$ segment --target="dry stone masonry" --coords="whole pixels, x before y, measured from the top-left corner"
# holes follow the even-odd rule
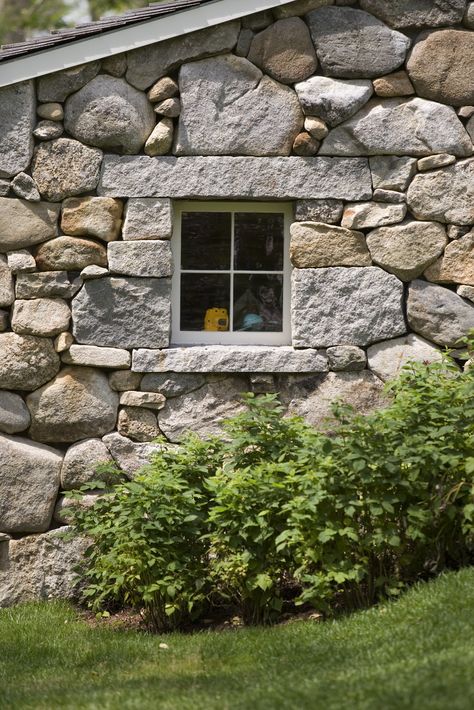
[[[339,398],[366,413],[388,402],[382,386],[409,360],[437,361],[444,346],[456,348],[474,322],[474,3],[463,0],[296,0],[274,9],[0,89],[0,560],[0,606],[46,596],[68,596],[74,593],[72,568],[84,545],[65,541],[59,533],[67,521],[68,491],[96,479],[98,463],[114,463],[130,478],[159,447],[177,444],[190,429],[200,434],[217,433],[222,419],[239,411],[240,392],[278,392],[288,412],[300,414],[316,426],[327,426],[331,400]],[[280,201],[294,206],[290,239],[292,336],[287,345],[173,345],[170,334],[175,212],[180,200]],[[92,505],[97,497],[93,492],[83,504]]]

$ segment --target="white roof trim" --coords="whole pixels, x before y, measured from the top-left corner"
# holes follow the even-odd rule
[[[90,62],[185,34],[282,5],[288,4],[288,0],[217,0],[208,4],[186,9],[172,14],[149,19],[142,22],[117,29],[105,30],[101,34],[44,49],[29,55],[19,57],[0,63],[0,87],[35,78],[57,71],[73,67],[86,62]]]

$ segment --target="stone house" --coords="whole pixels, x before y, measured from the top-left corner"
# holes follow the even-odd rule
[[[81,550],[57,537],[56,529],[66,523],[67,491],[93,479],[97,462],[114,460],[129,477],[147,458],[158,435],[175,444],[188,429],[207,434],[239,407],[239,393],[278,391],[287,409],[318,425],[330,413],[329,402],[338,396],[364,412],[384,404],[383,385],[407,359],[436,360],[474,325],[474,2],[451,0],[177,0],[9,47],[0,51],[0,490],[0,606],[35,597],[70,594],[70,567]]]

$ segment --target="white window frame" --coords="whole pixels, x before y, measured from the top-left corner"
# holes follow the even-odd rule
[[[289,252],[290,226],[293,221],[293,207],[292,203],[276,202],[180,201],[174,203],[175,226],[171,242],[174,267],[172,282],[171,306],[172,310],[172,330],[171,341],[173,345],[259,345],[266,346],[291,345],[291,312],[290,308],[291,288],[291,265]],[[283,309],[282,332],[228,332],[184,331],[180,329],[180,317],[181,255],[181,217],[183,212],[230,212],[232,216],[232,240],[234,236],[234,214],[238,212],[261,213],[280,213],[284,215],[284,259],[283,268],[280,272],[250,271],[246,273],[271,273],[283,276],[283,296],[282,301]],[[231,274],[231,289],[233,276],[233,248],[231,269],[217,272]],[[231,302],[230,324],[233,316]]]

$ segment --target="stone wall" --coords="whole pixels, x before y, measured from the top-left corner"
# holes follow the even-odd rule
[[[72,593],[70,568],[82,548],[66,544],[55,531],[66,523],[67,491],[93,479],[97,462],[115,461],[129,477],[146,460],[158,436],[174,444],[190,429],[203,434],[216,431],[220,420],[238,410],[238,393],[278,391],[288,411],[302,414],[315,425],[322,425],[332,399],[340,397],[364,412],[384,404],[383,385],[409,357],[428,361],[440,358],[440,347],[453,346],[474,324],[474,3],[463,0],[299,0],[260,14],[0,90],[0,493],[0,606],[31,598]],[[291,233],[293,345],[279,348],[221,346],[182,348],[170,347],[173,204],[179,199],[280,200],[295,204]]]

